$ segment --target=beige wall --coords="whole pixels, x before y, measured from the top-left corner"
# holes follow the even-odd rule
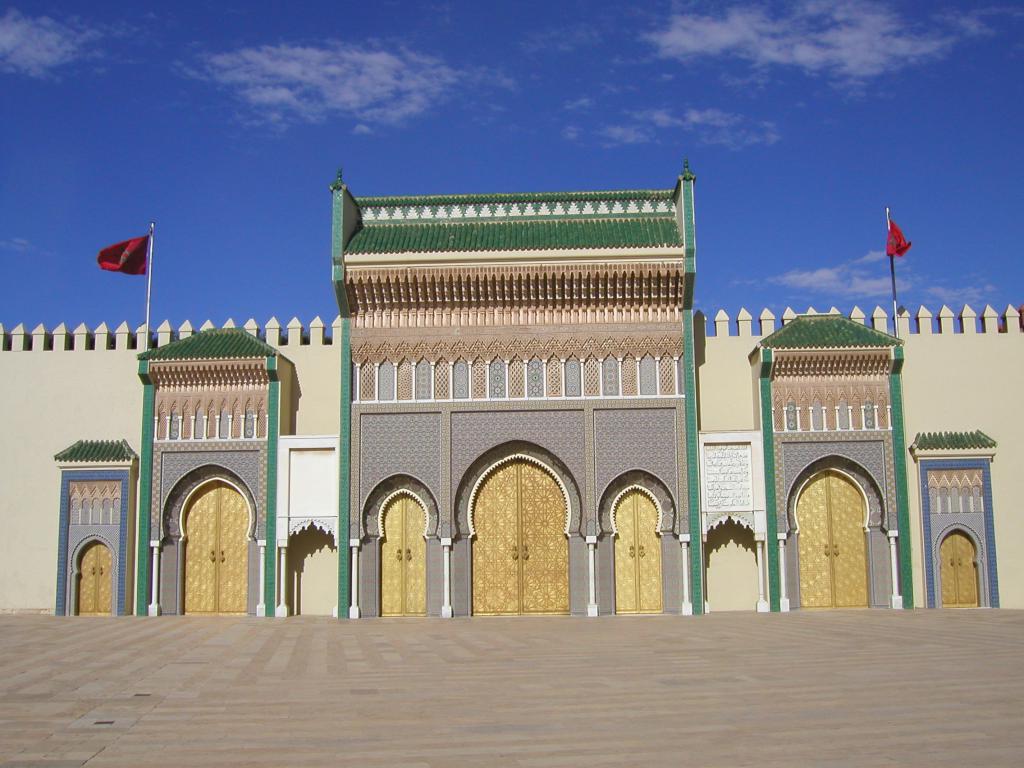
[[[91,332],[82,325],[77,335],[64,333],[62,328],[30,334],[20,329],[0,329],[0,402],[4,402],[4,422],[0,442],[0,543],[0,611],[53,611],[55,602],[60,475],[52,456],[79,439],[125,439],[138,454],[140,449],[142,397],[143,389],[138,377],[137,351],[128,347],[130,335],[127,325],[108,335],[104,326]],[[304,327],[296,321],[281,329],[273,320],[262,330],[252,320],[244,326],[251,331],[263,330],[268,340],[295,364],[300,393],[293,400],[299,409],[295,430],[304,433],[337,434],[339,419],[339,386],[338,347],[324,342],[324,330],[338,334],[339,320],[332,330],[315,321]],[[164,324],[157,335],[160,346],[171,341],[170,326]],[[191,324],[179,330],[180,335],[191,333]],[[108,338],[118,347],[106,350]]]
[[[734,611],[756,611],[758,598],[757,567],[753,532],[730,519],[708,532],[705,550],[707,561],[706,583],[709,612]]]
[[[1020,406],[1018,393],[1024,376],[1024,339],[1016,311],[1009,307],[1005,312],[986,311],[980,320],[969,306],[955,314],[944,307],[938,314],[934,332],[932,315],[923,309],[913,318],[901,316],[900,335],[905,341],[906,361],[903,372],[906,438],[908,446],[920,431],[984,431],[999,443],[992,469],[997,557],[1001,605],[1010,608],[1024,608],[1024,560],[1014,556],[1013,543],[1024,538],[1024,518],[1018,510],[1018,499],[1024,496],[1024,438],[1024,409]],[[697,349],[702,431],[759,428],[759,421],[754,419],[756,399],[755,384],[748,356],[762,337],[796,314],[789,310],[780,319],[770,316],[763,325],[744,311],[734,319],[721,311],[706,322],[707,335],[703,350]],[[926,604],[924,577],[921,506],[917,465],[907,453],[915,600],[918,607]],[[885,312],[877,307],[868,319],[856,307],[850,316],[885,331],[888,320]],[[998,320],[1004,320],[1009,333],[996,332]],[[703,328],[696,332],[699,347]]]
[[[55,599],[60,475],[52,456],[79,439],[125,439],[138,452],[141,425],[142,387],[138,378],[135,351],[124,348],[115,350],[53,351],[0,351],[0,400],[3,404],[3,431],[0,437],[0,557],[0,611],[23,610],[54,611]],[[63,346],[64,338],[58,336],[58,346]],[[127,333],[120,339],[127,347]]]
[[[118,348],[106,350],[106,328],[97,329],[95,350],[85,349],[88,331],[80,327],[78,335],[53,331],[53,350],[44,351],[45,334],[0,328],[0,395],[5,406],[4,430],[0,440],[0,548],[0,610],[54,610],[59,485],[59,474],[52,456],[78,439],[124,439],[138,452],[141,427],[142,388],[137,376],[136,351],[128,349],[128,331],[125,325],[113,335]],[[1001,598],[1004,607],[1024,608],[1024,561],[1013,556],[1012,543],[1024,537],[1024,520],[1016,506],[1023,493],[1024,413],[1016,396],[1024,371],[1024,341],[1015,312],[1009,318],[1010,334],[996,334],[994,312],[986,315],[983,333],[953,333],[957,319],[945,312],[940,333],[920,334],[905,321],[902,335],[907,339],[904,390],[908,444],[919,431],[982,429],[1000,443],[992,469]],[[766,327],[742,314],[734,320],[721,313],[707,325],[718,334],[696,338],[702,431],[744,430],[758,427],[749,355]],[[339,347],[325,342],[325,332],[340,340],[340,321],[335,319],[329,329],[316,319],[304,328],[296,319],[283,328],[273,320],[262,330],[268,340],[295,364],[298,387],[293,402],[298,409],[294,431],[298,434],[337,434],[339,419]],[[908,457],[916,597],[919,605],[924,603],[920,505],[916,464]],[[161,326],[160,343],[170,341],[170,326]],[[254,332],[261,329],[252,321],[245,327]],[[969,330],[975,323],[967,312]]]

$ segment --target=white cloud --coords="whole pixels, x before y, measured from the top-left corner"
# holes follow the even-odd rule
[[[23,253],[27,252],[33,248],[32,244],[29,240],[18,237],[0,240],[0,251],[6,251],[18,253]]]
[[[594,100],[590,97],[584,96],[579,98],[565,102],[562,108],[569,111],[590,109],[594,104]]]
[[[16,9],[10,8],[0,19],[0,72],[20,74],[38,78],[48,77],[58,68],[77,60],[94,56],[95,52],[88,48],[88,44],[100,37],[100,30],[85,26],[73,18],[62,23],[46,16],[32,17],[25,16]]]
[[[353,135],[368,135],[373,133],[372,129],[368,126],[364,124],[360,123],[355,126],[352,130]]]
[[[579,128],[573,125],[567,125],[562,130],[561,134],[563,139],[570,141],[574,141],[578,139],[580,132]]]
[[[676,13],[660,28],[642,36],[655,46],[658,56],[686,61],[702,57],[731,57],[746,61],[758,67],[780,66],[797,68],[809,74],[822,74],[846,81],[864,80],[884,73],[946,55],[961,36],[969,34],[962,29],[929,29],[913,24],[883,3],[840,0],[806,0],[790,3],[773,13],[758,5],[735,6],[717,15]]]
[[[285,44],[245,48],[201,57],[199,69],[186,69],[189,75],[215,84],[231,92],[248,107],[257,121],[283,125],[293,122],[319,122],[334,114],[351,116],[367,127],[374,123],[394,123],[431,110],[440,102],[450,97],[459,85],[479,81],[483,78],[500,87],[511,87],[508,79],[496,78],[493,72],[485,73],[456,69],[439,58],[402,48],[383,50],[331,41],[317,47]]]
[[[876,263],[886,257],[883,251],[870,251],[863,256],[832,266],[824,266],[807,270],[790,270],[781,274],[767,277],[766,282],[806,294],[834,298],[874,298],[881,299],[891,295],[891,284],[888,270],[882,270],[877,267],[869,268],[864,265]],[[899,288],[901,292],[914,286],[912,280],[905,272],[900,275]]]
[[[649,130],[637,125],[610,125],[604,127],[599,131],[599,135],[604,139],[605,146],[611,146],[623,144],[636,144],[649,142],[653,139],[653,135]]]
[[[568,53],[583,48],[594,46],[601,42],[603,36],[596,28],[586,23],[560,27],[552,27],[533,32],[520,44],[525,52],[531,55],[551,52]]]
[[[663,108],[631,112],[632,123],[606,127],[601,134],[612,143],[638,143],[655,140],[655,130],[678,129],[695,133],[699,142],[706,144],[724,146],[734,150],[753,145],[772,145],[781,138],[774,124],[766,121],[752,121],[742,115],[728,112],[715,108],[698,109],[690,108],[679,114]]]

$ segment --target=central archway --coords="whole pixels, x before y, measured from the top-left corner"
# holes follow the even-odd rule
[[[484,476],[472,499],[470,520],[474,536],[472,547],[472,612],[477,615],[569,614],[569,582],[566,493],[551,473],[536,462],[517,456],[500,463]]]
[[[796,507],[798,527],[799,570],[801,605],[807,608],[843,608],[868,607],[867,555],[865,535],[866,517],[866,504],[862,491],[847,475],[834,470],[827,470],[811,478],[799,494]]]
[[[183,514],[184,546],[184,613],[213,614],[217,613],[236,614],[246,613],[247,587],[248,533],[250,518],[247,502],[240,492],[224,481],[208,482],[192,495]]]

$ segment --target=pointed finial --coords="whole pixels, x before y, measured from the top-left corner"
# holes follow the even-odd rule
[[[331,183],[329,187],[330,191],[335,192],[339,191],[344,186],[343,177],[343,168],[339,166],[335,180]]]
[[[696,177],[695,175],[691,170],[689,165],[688,158],[684,158],[683,171],[681,178],[685,181],[689,181],[690,182],[695,181]]]

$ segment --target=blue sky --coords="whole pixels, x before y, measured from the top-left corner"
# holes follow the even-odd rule
[[[205,320],[333,317],[336,312],[329,276],[330,200],[327,187],[339,165],[356,195],[670,187],[686,155],[697,175],[698,308],[716,310],[890,306],[883,206],[888,205],[915,247],[897,264],[901,303],[911,308],[1024,303],[1021,259],[1024,98],[1024,10],[1017,4],[804,1],[721,3],[477,2],[275,3],[0,3],[0,264],[0,323],[142,323],[145,279],[100,272],[94,261],[99,247],[145,232],[150,218],[158,221],[153,320]]]

